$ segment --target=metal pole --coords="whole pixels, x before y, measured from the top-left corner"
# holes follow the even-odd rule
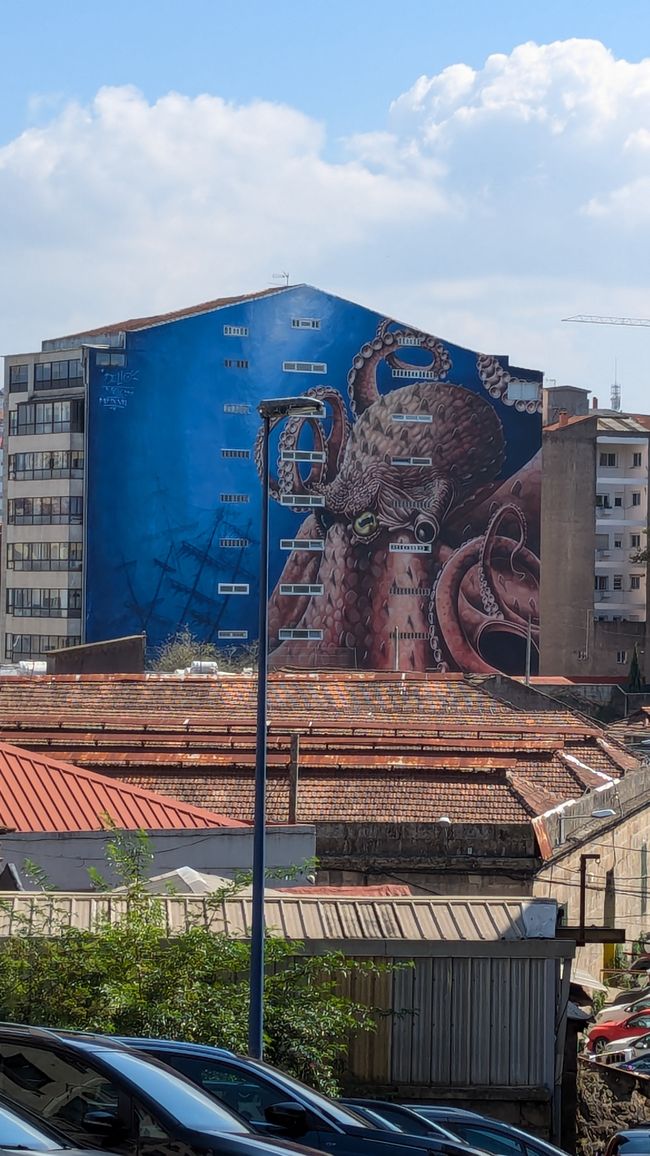
[[[257,710],[254,819],[250,980],[250,1002],[248,1040],[249,1055],[256,1060],[263,1057],[265,939],[264,916],[266,795],[267,720],[267,662],[269,542],[269,470],[268,466],[270,423],[269,414],[263,414],[263,431],[261,464],[262,482],[262,501],[260,547]]]
[[[580,859],[579,914],[579,930],[576,942],[578,946],[585,946],[586,913],[587,868],[588,861],[599,861],[601,857],[597,854],[581,854]]]

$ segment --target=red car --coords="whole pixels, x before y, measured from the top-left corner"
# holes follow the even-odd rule
[[[601,1052],[606,1045],[619,1039],[643,1035],[650,1030],[650,1012],[645,1011],[628,1016],[620,1020],[597,1023],[591,1028],[588,1034],[587,1050],[596,1053]]]

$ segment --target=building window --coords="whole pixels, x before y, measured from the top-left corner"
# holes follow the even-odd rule
[[[63,496],[61,497],[41,497],[9,499],[7,504],[8,508],[8,523],[15,525],[81,524],[83,520],[83,499],[79,496]]]
[[[248,547],[250,544],[249,540],[245,538],[223,538],[219,540],[219,546],[222,548],[231,548],[242,549]]]
[[[640,590],[641,582],[641,575],[630,575],[630,590]]]
[[[28,388],[28,375],[29,367],[26,363],[19,365],[13,365],[9,367],[9,392],[26,392]]]
[[[80,387],[83,383],[83,373],[81,359],[62,360],[47,362],[39,362],[34,365],[34,390],[37,392]]]
[[[322,595],[324,588],[322,584],[316,583],[280,583],[280,595],[292,595],[296,596],[303,595]]]
[[[250,459],[250,450],[244,449],[230,449],[222,448],[221,453],[222,458],[227,459],[239,459],[246,460]]]
[[[223,325],[223,332],[224,336],[243,337],[247,337],[249,334],[249,330],[247,326],[227,325]]]
[[[220,501],[224,503],[237,504],[245,504],[249,502],[249,495],[243,494],[221,493],[220,496]]]
[[[80,618],[82,593],[80,589],[72,590],[65,588],[8,588],[6,592],[6,606],[7,614],[17,617],[39,617]]]
[[[56,433],[84,432],[84,406],[82,400],[65,401],[35,402],[22,403],[9,413],[9,435],[14,436]]]
[[[217,636],[219,640],[248,640],[248,630],[229,630],[225,629],[223,630],[218,630]]]
[[[249,361],[246,359],[238,359],[226,358],[224,361],[224,368],[232,368],[245,369],[249,368]]]
[[[642,452],[633,452],[633,460],[632,464],[633,468],[640,468],[642,464]]]
[[[619,549],[622,548],[622,539],[620,538],[614,538],[613,544],[615,549]]]
[[[73,571],[82,569],[82,542],[23,542],[23,543],[7,543],[7,568],[19,571]]]
[[[618,650],[617,653],[617,658],[616,660],[618,664],[623,664],[627,663],[628,657],[626,650]]]
[[[596,591],[608,591],[608,576],[604,575],[596,575],[595,578],[594,587]]]
[[[313,494],[307,495],[300,495],[280,493],[280,504],[285,506],[302,508],[313,507],[323,507],[325,504],[325,496]]]
[[[50,451],[9,454],[8,459],[8,479],[23,480],[34,480],[64,478],[82,478],[84,470],[84,450],[54,450]]]
[[[245,583],[218,583],[218,594],[230,594],[245,595],[249,594],[249,584]]]
[[[507,392],[507,396],[509,400],[520,401],[537,401],[539,397],[539,386],[537,383],[520,380],[512,380],[508,383]]]
[[[16,661],[20,658],[33,658],[41,656],[52,650],[79,645],[81,640],[79,635],[68,635],[18,634],[8,633],[5,638],[5,658],[10,661]]]
[[[98,351],[96,355],[96,365],[102,367],[124,367],[126,364],[126,357],[124,353]]]
[[[639,507],[641,504],[641,496],[640,492],[632,492],[632,507]]]
[[[416,466],[424,466],[428,467],[432,465],[432,460],[430,457],[406,456],[402,456],[398,457],[392,457],[391,462],[393,466],[403,467]]]
[[[630,545],[632,549],[639,549],[641,545],[641,538],[640,534],[635,533],[630,535]]]
[[[600,551],[609,549],[609,535],[606,533],[597,533],[595,536],[595,546],[596,550]]]
[[[327,363],[317,363],[298,361],[286,361],[282,363],[283,372],[312,373],[324,374],[327,373]]]
[[[249,414],[251,411],[251,407],[249,404],[239,403],[224,403],[223,408],[223,413],[236,414]]]
[[[614,507],[619,508],[623,507],[623,495],[616,495],[614,499]]]
[[[278,636],[280,641],[291,640],[303,641],[312,640],[322,640],[323,636],[323,630],[315,628],[279,628]]]
[[[321,328],[321,323],[320,319],[312,318],[291,318],[291,324],[292,328],[301,329],[317,330]]]
[[[615,574],[613,577],[613,590],[622,590],[623,586],[623,576],[619,574]]]
[[[602,508],[607,509],[611,508],[610,503],[610,499],[609,495],[603,494],[596,494],[596,508]]]
[[[599,463],[601,467],[614,468],[617,466],[617,455],[613,453],[600,452],[600,456]]]

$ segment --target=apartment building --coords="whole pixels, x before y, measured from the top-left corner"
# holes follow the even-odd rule
[[[309,393],[324,400],[327,418],[294,420],[271,437],[271,647],[293,665],[321,665],[327,658],[347,666],[395,669],[523,669],[529,615],[517,612],[523,598],[536,600],[538,579],[541,419],[540,372],[510,367],[508,359],[475,353],[307,285],[275,288],[44,341],[39,352],[6,357],[5,539],[2,570],[3,658],[10,661],[40,657],[51,649],[142,633],[154,647],[186,626],[201,639],[230,647],[254,642],[259,592],[258,573],[261,490],[256,451],[259,400]],[[451,560],[472,595],[478,559],[467,545],[467,524],[492,544],[483,559],[493,597],[485,593],[475,616],[467,612],[465,595],[435,579]],[[522,525],[526,539],[525,568],[509,569],[504,551],[520,554]],[[496,525],[487,490],[504,511]],[[378,477],[375,489],[361,485],[361,477]],[[535,644],[539,625],[535,613],[530,624]]]
[[[541,586],[542,626],[540,671],[545,675],[626,677],[635,643],[644,662],[647,649],[648,609],[648,565],[635,559],[647,544],[650,417],[592,410],[587,416],[569,417],[565,415],[544,430],[542,504],[542,571]]]

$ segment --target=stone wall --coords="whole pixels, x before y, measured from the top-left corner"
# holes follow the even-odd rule
[[[639,1075],[606,1065],[591,1062],[581,1058],[579,1062],[577,1123],[578,1139],[576,1151],[578,1156],[601,1156],[610,1137],[619,1130],[650,1120],[650,1077]]]

